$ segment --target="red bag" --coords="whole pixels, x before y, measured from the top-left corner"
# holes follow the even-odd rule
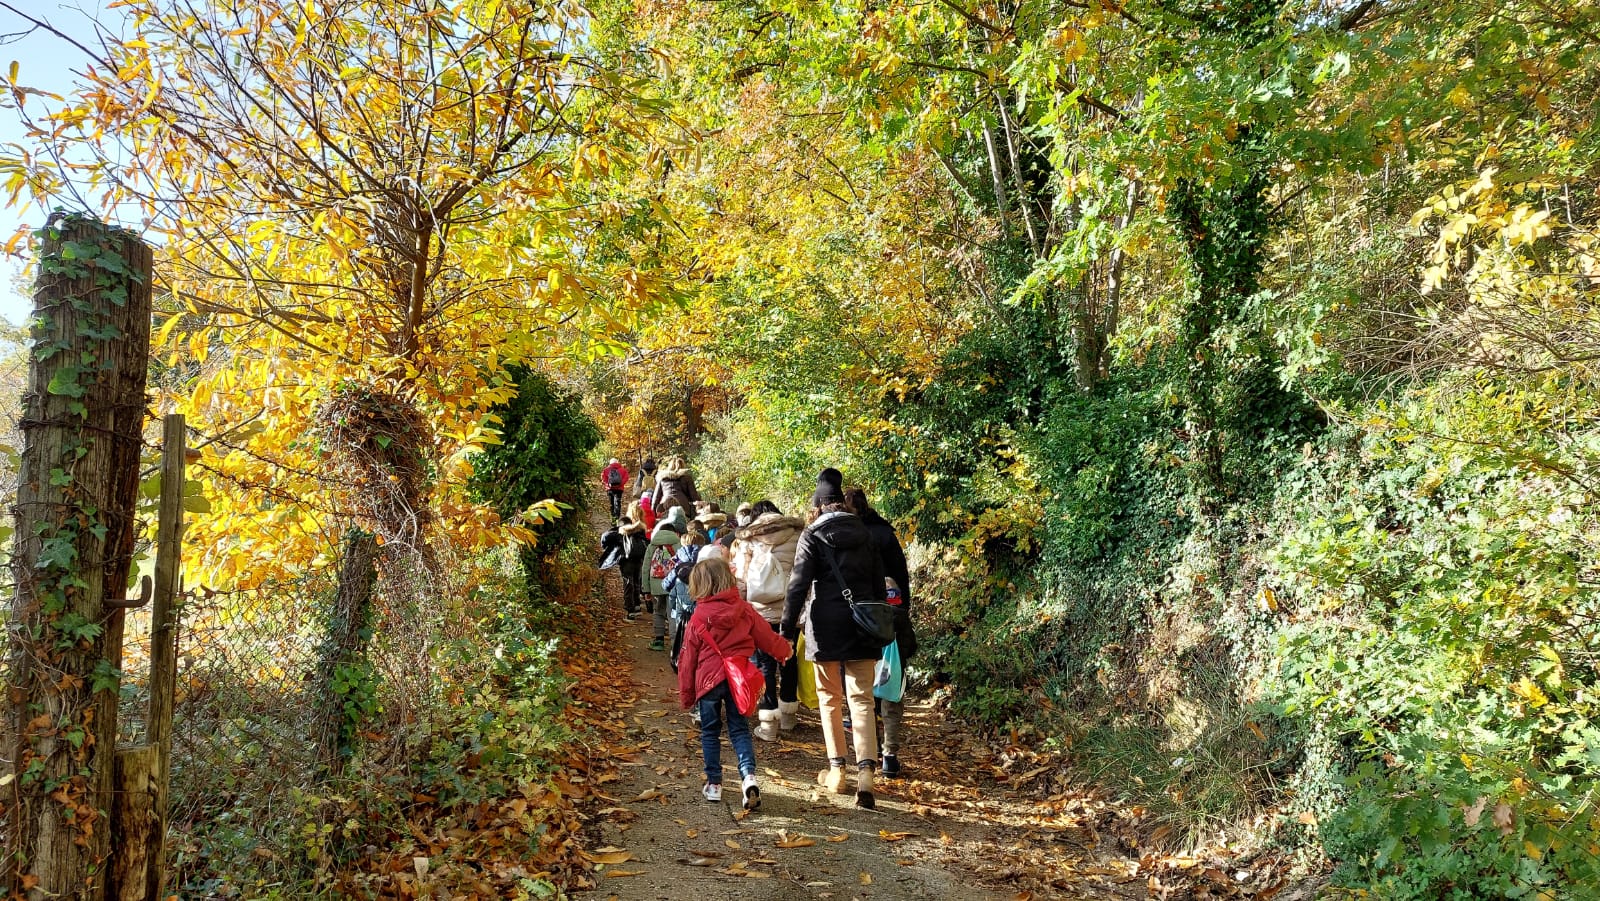
[[[765,689],[764,676],[749,658],[732,658],[724,656],[702,622],[700,629],[702,636],[722,660],[729,688],[736,707],[742,715],[748,716],[755,712]]]

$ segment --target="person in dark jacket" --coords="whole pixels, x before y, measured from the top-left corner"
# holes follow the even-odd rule
[[[845,492],[848,508],[863,520],[882,561],[885,576],[893,581],[899,597],[890,596],[890,604],[895,607],[896,644],[903,664],[917,653],[917,641],[910,614],[912,594],[907,562],[904,551],[893,525],[872,507],[862,488],[852,487]],[[897,778],[901,773],[898,751],[901,745],[904,700],[898,701],[878,700],[876,705],[883,725],[881,774],[887,778]]]
[[[694,503],[702,498],[696,489],[693,475],[683,458],[679,456],[668,461],[660,468],[652,499],[652,508],[658,516],[665,516],[672,507],[677,506],[683,508],[690,519],[695,515]]]
[[[634,497],[642,497],[653,494],[656,483],[657,464],[653,457],[647,457],[640,465],[635,478]]]
[[[792,641],[804,626],[807,658],[814,663],[821,718],[830,767],[818,775],[818,782],[835,792],[847,793],[844,709],[849,706],[857,768],[856,788],[857,804],[870,810],[875,804],[872,792],[878,752],[872,693],[876,665],[882,648],[856,626],[845,590],[858,599],[887,600],[882,560],[863,521],[847,510],[840,473],[831,467],[820,473],[812,504],[813,519],[798,540],[780,628],[782,636]]]
[[[638,616],[642,597],[640,581],[641,569],[650,542],[643,523],[631,517],[624,517],[620,530],[622,545],[622,559],[619,566],[623,581],[625,611],[628,619],[632,620]]]
[[[617,566],[623,558],[623,543],[620,529],[625,522],[620,520],[600,535],[600,557],[597,563],[598,568],[602,570],[610,569]]]

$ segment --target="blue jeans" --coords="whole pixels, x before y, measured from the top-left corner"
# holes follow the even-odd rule
[[[727,682],[724,681],[700,698],[698,704],[701,720],[701,745],[707,783],[720,785],[722,781],[721,752],[721,734],[725,707],[729,738],[739,762],[741,776],[755,774],[756,764],[753,742],[746,717],[738,711]]]

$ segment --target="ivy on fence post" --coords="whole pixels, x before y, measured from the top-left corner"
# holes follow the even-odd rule
[[[41,231],[29,376],[20,428],[23,438],[15,511],[14,599],[10,619],[9,736],[14,806],[8,812],[4,877],[11,892],[31,899],[100,897],[104,886],[124,611],[135,534],[134,509],[146,398],[152,252],[136,235],[86,216],[55,213]]]

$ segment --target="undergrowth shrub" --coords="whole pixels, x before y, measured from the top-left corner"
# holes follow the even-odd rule
[[[1600,751],[1597,617],[1600,607],[1586,554],[1598,525],[1586,487],[1546,467],[1515,466],[1497,448],[1425,436],[1461,432],[1447,417],[1470,413],[1483,398],[1447,407],[1427,393],[1366,434],[1357,454],[1334,458],[1323,478],[1302,485],[1295,525],[1281,536],[1273,564],[1293,610],[1283,628],[1282,668],[1274,688],[1284,712],[1338,751],[1336,795],[1320,804],[1324,846],[1340,863],[1339,880],[1399,898],[1583,897],[1576,887],[1600,885]],[[1592,437],[1568,431],[1579,447]]]

